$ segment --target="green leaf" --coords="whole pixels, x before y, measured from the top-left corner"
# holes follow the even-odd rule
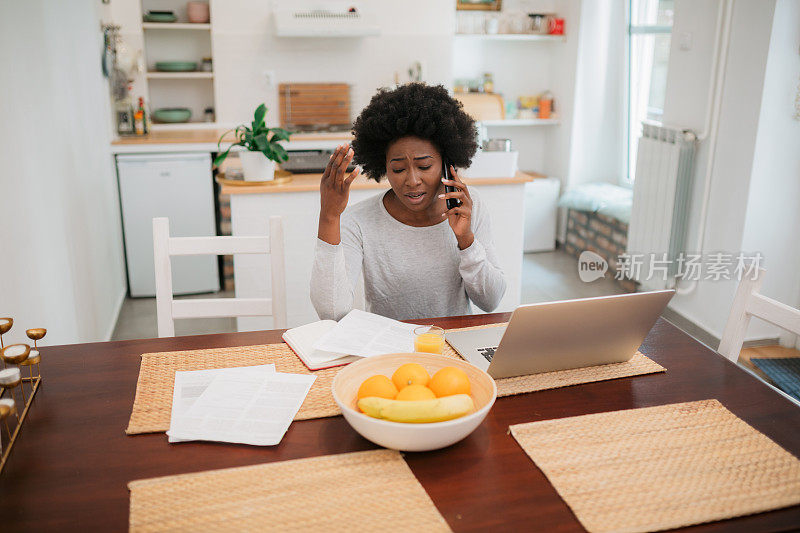
[[[222,153],[218,154],[218,155],[214,160],[213,165],[218,166],[226,159],[229,154],[230,150],[235,146],[239,146],[242,144],[238,142],[230,145],[227,150]]]
[[[266,134],[263,133],[256,135],[253,139],[255,145],[259,151],[263,151],[269,147],[269,143],[267,139]]]
[[[267,112],[266,104],[262,104],[257,107],[254,114],[253,127],[254,130],[263,125],[265,120],[265,116]]]
[[[237,126],[236,131],[237,138],[240,143],[245,141],[246,136],[249,130],[246,126],[240,125],[241,126]]]
[[[269,160],[276,161],[276,155],[272,148],[268,143],[263,150],[260,150]]]
[[[237,138],[237,142],[233,143],[229,146],[227,150],[218,154],[213,163],[214,166],[218,166],[220,164],[225,160],[229,153],[232,147],[239,144]],[[223,133],[220,137],[218,141],[217,146],[218,150],[220,149],[222,140],[226,135],[232,131],[236,131],[234,128],[233,130],[229,130]]]
[[[271,137],[270,142],[274,143],[278,141],[289,141],[291,133],[285,129],[279,128],[271,128],[270,130],[273,134],[272,139]]]
[[[257,151],[257,149],[254,145],[253,140],[253,134],[250,130],[246,130],[243,134],[242,141],[243,145],[246,146],[249,150],[253,150]]]
[[[226,135],[232,131],[236,131],[234,130],[227,130],[229,131],[225,131],[220,137],[217,144],[219,148],[223,139]]]
[[[222,153],[219,153],[215,159],[214,158],[213,166],[219,166],[227,157],[230,150],[231,149],[229,149]]]
[[[275,161],[279,162],[284,162],[288,160],[288,154],[284,148],[284,147],[279,144],[275,143],[270,145],[273,149],[276,157]]]

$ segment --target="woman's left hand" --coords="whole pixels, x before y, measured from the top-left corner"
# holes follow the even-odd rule
[[[450,226],[456,237],[459,249],[463,250],[470,246],[474,240],[474,235],[471,228],[472,202],[467,186],[462,182],[454,167],[450,165],[450,172],[451,180],[442,179],[443,185],[455,187],[456,191],[452,192],[448,192],[438,197],[446,199],[456,199],[461,201],[461,205],[448,210],[443,213],[442,217],[447,216]]]

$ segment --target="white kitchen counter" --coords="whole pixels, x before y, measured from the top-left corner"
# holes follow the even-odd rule
[[[228,130],[222,129],[196,129],[156,131],[144,136],[121,137],[111,142],[111,154],[194,152],[218,152],[217,141]],[[345,142],[349,142],[353,137],[347,132],[340,133],[299,133],[291,135],[290,141],[282,143],[287,150],[322,149],[332,149]],[[233,140],[233,136],[230,132],[226,137],[223,146],[227,146],[227,142]]]

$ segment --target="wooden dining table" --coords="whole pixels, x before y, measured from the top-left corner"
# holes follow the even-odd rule
[[[0,531],[124,531],[129,525],[129,481],[147,478],[373,449],[377,446],[358,435],[341,416],[292,423],[279,446],[263,447],[207,442],[169,444],[164,433],[129,436],[124,433],[132,408],[142,353],[261,344],[281,342],[281,330],[41,347],[43,384],[36,395],[17,442],[0,477]],[[668,370],[664,372],[499,398],[485,420],[467,439],[439,451],[403,454],[406,461],[452,530],[580,531],[584,529],[551,484],[508,433],[509,425],[587,414],[714,398],[735,414],[793,454],[800,457],[800,409],[731,362],[665,320],[659,319],[641,346],[641,351]],[[691,527],[695,531],[782,531],[800,528],[800,506]],[[450,329],[507,321],[509,314],[487,314],[417,321]]]

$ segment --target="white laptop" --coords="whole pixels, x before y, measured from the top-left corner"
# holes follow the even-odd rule
[[[447,341],[463,358],[497,378],[516,376],[627,361],[632,357],[674,294],[674,290],[657,291],[523,305],[515,309],[507,326],[447,333]]]

